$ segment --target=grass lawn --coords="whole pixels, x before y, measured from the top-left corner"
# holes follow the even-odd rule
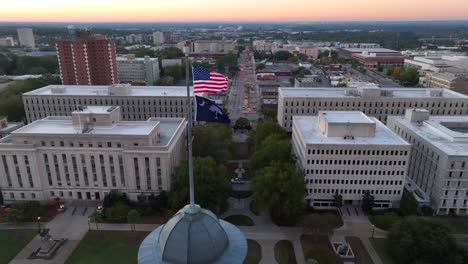
[[[333,210],[319,211],[317,210],[312,213],[307,214],[303,217],[301,225],[305,228],[314,232],[321,233],[330,233],[333,229],[341,227],[344,224],[337,210]]]
[[[71,264],[78,263],[87,264],[116,263],[128,264],[133,263],[137,263],[137,257],[139,245],[148,234],[148,232],[111,231],[89,231],[69,258],[66,263]]]
[[[383,263],[384,264],[396,264],[388,253],[387,248],[387,239],[383,238],[370,238],[370,240],[374,248],[378,254]]]
[[[278,242],[277,242],[274,249],[275,251],[275,258],[278,263],[279,264],[293,264],[297,263],[296,261],[293,244],[288,240],[282,240]]]
[[[362,264],[373,264],[372,260],[369,255],[362,242],[358,237],[346,237],[346,239],[350,245],[354,253],[356,258],[356,262]]]
[[[317,260],[321,264],[337,264],[342,263],[338,256],[334,252],[328,240],[328,236],[324,235],[303,235],[301,238],[301,243],[303,248],[304,256],[306,260],[310,258]]]
[[[0,263],[9,263],[37,234],[37,230],[23,230],[17,229],[19,230],[0,230]]]
[[[249,217],[245,215],[230,215],[223,219],[226,221],[231,223],[235,225],[242,226],[253,226],[254,224],[253,220]]]
[[[468,218],[464,217],[436,217],[436,219],[439,219],[446,222],[451,229],[453,233],[458,234],[468,234]]]
[[[261,249],[261,245],[260,247],[259,243],[254,240],[247,239],[248,247],[248,251],[244,264],[258,264],[262,258]]]
[[[250,207],[250,211],[254,214],[258,216],[259,214],[259,208],[257,202],[254,200],[252,200],[249,206]]]
[[[244,199],[249,197],[252,196],[253,192],[254,191],[236,191],[234,190],[232,191],[230,196],[234,198],[240,199]]]

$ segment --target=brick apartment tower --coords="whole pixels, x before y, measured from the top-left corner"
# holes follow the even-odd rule
[[[119,82],[116,59],[116,46],[115,42],[102,35],[93,35],[91,31],[79,31],[73,40],[61,40],[57,41],[56,46],[58,53],[58,58],[62,81],[64,85],[111,85]]]

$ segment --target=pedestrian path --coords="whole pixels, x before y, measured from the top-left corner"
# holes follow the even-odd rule
[[[46,260],[36,259],[32,260],[28,258],[32,252],[36,251],[41,245],[41,237],[38,235],[31,240],[22,251],[21,250],[9,264],[60,264],[65,263],[66,259],[71,255],[83,237],[84,237],[88,230],[88,225],[89,217],[94,211],[95,207],[72,207],[65,211],[65,212],[58,215],[51,221],[44,226],[50,229],[49,233],[53,239],[67,239],[67,242],[58,250],[56,256],[51,260]]]

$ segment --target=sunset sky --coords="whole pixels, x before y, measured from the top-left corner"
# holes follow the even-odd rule
[[[83,22],[149,22],[222,21],[339,21],[362,20],[457,20],[468,19],[468,0],[447,0],[443,1],[427,0],[284,0],[39,0],[1,0],[0,7],[0,21]]]

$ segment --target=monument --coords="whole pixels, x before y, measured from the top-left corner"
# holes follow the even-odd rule
[[[52,239],[51,235],[49,233],[50,229],[45,227],[41,229],[40,228],[39,235],[41,238],[41,246],[35,251],[30,255],[29,259],[52,259],[59,248],[61,248],[66,241],[66,239]]]

